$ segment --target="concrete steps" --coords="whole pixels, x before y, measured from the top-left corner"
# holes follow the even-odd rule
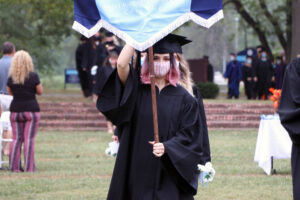
[[[104,116],[100,114],[93,103],[46,103],[44,102],[40,104],[41,110],[41,116],[40,129],[47,131],[106,131],[106,120]],[[249,129],[258,128],[260,119],[260,115],[264,114],[266,115],[274,113],[273,107],[269,104],[235,104],[205,103],[206,116],[209,129]]]

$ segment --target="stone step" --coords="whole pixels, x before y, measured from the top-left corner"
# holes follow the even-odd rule
[[[65,122],[74,120],[89,121],[106,121],[106,119],[103,115],[99,113],[95,114],[86,113],[82,114],[76,114],[72,113],[66,114],[42,113],[41,117],[41,121],[65,121]],[[254,121],[260,119],[260,115],[258,114],[240,114],[232,115],[234,114],[229,115],[225,114],[207,114],[206,119],[207,117],[207,121],[229,121],[233,120],[246,121],[250,120]]]
[[[79,114],[75,113],[62,114],[52,113],[44,113],[42,112],[41,116],[41,120],[45,121],[52,120],[66,120],[64,121],[73,120],[104,120],[106,119],[102,114],[98,112],[99,113],[83,113]]]
[[[226,103],[222,104],[218,103],[205,103],[204,102],[205,108],[249,108],[253,109],[268,108],[273,108],[272,105],[271,101],[269,104],[242,104],[236,103],[238,104],[232,103]],[[93,103],[49,103],[42,102],[40,105],[41,109],[47,109],[51,108],[52,109],[71,108],[75,109],[86,108],[96,108],[96,105]]]
[[[106,121],[104,120],[47,120],[41,120],[40,123],[40,127],[43,128],[51,127],[62,128],[66,127],[66,128],[70,127],[79,128],[98,127],[106,127]]]
[[[259,121],[260,119],[260,115],[254,114],[256,115],[251,114],[245,115],[221,115],[215,114],[211,114],[206,116],[207,121],[233,121],[231,120],[238,121]]]
[[[207,121],[208,129],[254,129],[258,129],[260,121],[258,120],[256,121],[230,121],[232,122],[224,121]]]
[[[78,127],[77,128],[71,127],[40,127],[39,130],[44,131],[55,131],[70,132],[74,132],[91,131],[96,131],[107,132],[107,127],[86,127],[82,128]]]

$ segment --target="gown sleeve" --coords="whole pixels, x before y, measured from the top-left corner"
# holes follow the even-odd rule
[[[138,85],[139,83],[137,74],[135,70],[130,66],[130,72],[127,80],[125,86],[121,83],[116,69],[113,71],[107,80],[104,84],[104,86],[98,86],[102,88],[97,101],[97,106],[98,110],[104,114],[114,125],[119,126],[127,122],[130,122],[133,114],[137,97],[138,91]]]
[[[201,126],[199,130],[199,134],[202,136],[201,140],[202,138],[203,155],[200,160],[200,164],[205,165],[205,163],[210,162],[211,162],[210,148],[210,144],[209,140],[207,124],[206,115],[203,102],[203,99],[199,90],[194,86],[193,89],[194,96],[195,96],[198,102],[201,125]]]
[[[300,59],[295,60],[293,62],[287,67],[284,79],[282,93],[279,107],[279,111],[280,119],[282,124],[288,132],[294,144],[300,145]]]
[[[195,195],[197,193],[199,173],[197,169],[197,164],[199,164],[199,158],[203,155],[202,148],[201,134],[199,134],[199,129],[201,125],[199,114],[199,110],[198,105],[196,101],[193,97],[189,95],[188,101],[183,105],[181,111],[182,115],[179,124],[179,129],[172,138],[167,141],[163,143],[165,147],[165,154],[162,158],[162,162],[164,166],[174,179],[177,185],[179,185],[181,189],[187,192],[191,193]]]

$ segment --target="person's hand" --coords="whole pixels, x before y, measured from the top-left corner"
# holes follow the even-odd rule
[[[275,77],[273,76],[272,78],[272,82],[275,82]]]
[[[252,79],[253,78],[249,77],[248,76],[247,81],[251,81]]]
[[[87,68],[83,67],[85,68],[82,68],[83,71],[87,71]]]
[[[119,140],[118,136],[114,135],[113,134],[112,139],[113,141],[118,142],[119,142]]]
[[[153,145],[153,154],[157,157],[161,157],[163,156],[165,152],[165,148],[163,143],[156,143],[153,141],[148,143],[152,145]]]
[[[258,78],[256,77],[254,77],[254,81],[257,82],[258,80]]]

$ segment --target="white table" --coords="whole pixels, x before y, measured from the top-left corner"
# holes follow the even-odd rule
[[[259,167],[261,167],[267,175],[271,175],[272,163],[272,158],[277,159],[286,159],[291,158],[291,153],[292,143],[290,138],[287,132],[283,126],[282,126],[278,115],[270,115],[266,116],[262,115],[261,118],[258,134],[255,152],[254,161],[258,163]]]

